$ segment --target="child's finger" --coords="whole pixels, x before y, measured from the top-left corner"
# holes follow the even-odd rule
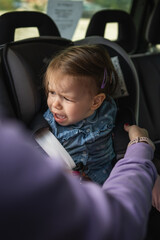
[[[128,132],[129,132],[130,125],[127,123],[125,123],[124,126],[124,130]]]

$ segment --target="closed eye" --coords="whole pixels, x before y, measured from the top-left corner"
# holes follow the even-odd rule
[[[72,102],[74,101],[65,97],[64,98],[65,100],[71,102]]]

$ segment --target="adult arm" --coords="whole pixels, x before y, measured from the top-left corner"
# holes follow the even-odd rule
[[[150,160],[153,154],[152,148],[148,145],[144,143],[139,143],[129,147],[124,158],[116,164],[110,176],[101,189],[97,184],[87,183],[80,184],[78,179],[70,175],[57,165],[57,160],[54,164],[54,159],[46,158],[31,145],[30,140],[22,130],[15,125],[11,125],[0,127],[1,136],[0,141],[0,152],[1,156],[0,165],[0,190],[1,194],[0,203],[0,226],[1,224],[0,239],[8,239],[35,239],[42,240],[57,239],[96,240],[106,239],[115,240],[141,239],[144,235],[149,211],[151,206],[151,192],[156,176],[156,171],[154,166]]]
[[[113,198],[110,208],[115,217],[115,221],[114,222],[116,230],[114,239],[118,239],[118,234],[123,237],[120,239],[143,239],[146,231],[146,226],[148,218],[148,214],[151,208],[151,197],[152,189],[155,179],[156,175],[156,171],[154,167],[152,162],[150,161],[153,157],[153,150],[151,146],[145,143],[139,143],[129,146],[123,159],[116,164],[110,176],[103,186],[103,190],[110,194]]]

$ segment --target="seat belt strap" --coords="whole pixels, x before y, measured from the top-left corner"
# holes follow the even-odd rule
[[[48,128],[46,128],[40,131],[40,132],[36,134],[35,139],[36,141],[48,155],[56,161],[56,160],[60,161],[64,164],[66,168],[71,169],[72,169],[76,166],[73,160],[69,154],[57,139],[51,132]]]

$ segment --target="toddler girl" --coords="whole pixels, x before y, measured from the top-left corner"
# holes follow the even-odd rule
[[[93,181],[102,184],[110,174],[112,167],[112,161],[115,156],[112,140],[112,132],[115,122],[117,108],[112,96],[115,90],[117,83],[117,75],[110,58],[105,48],[99,45],[85,45],[81,46],[72,46],[63,51],[53,58],[48,67],[45,75],[44,82],[47,98],[48,110],[44,113],[44,117],[48,122],[55,136],[71,156],[76,164],[76,169],[89,177]]]

